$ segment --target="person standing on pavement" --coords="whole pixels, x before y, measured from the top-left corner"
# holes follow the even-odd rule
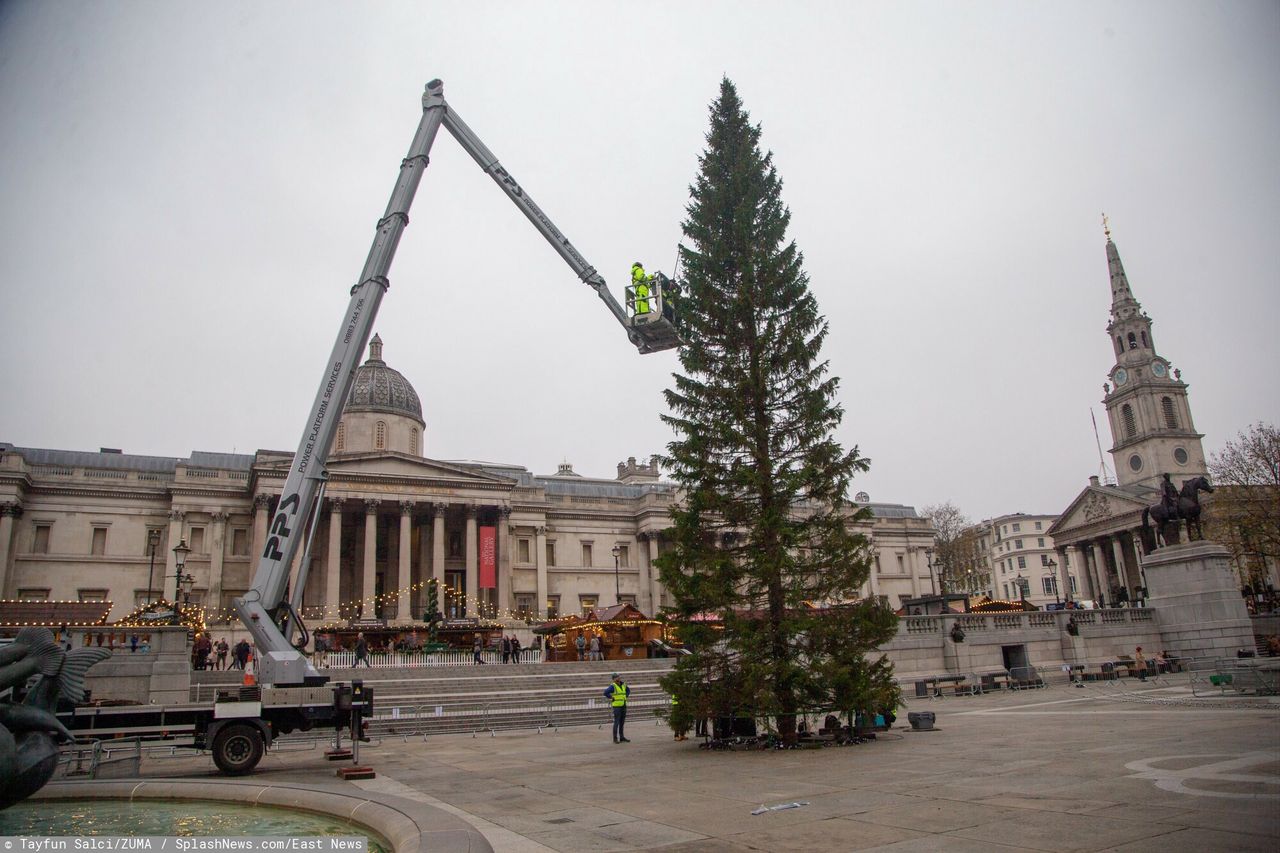
[[[357,636],[355,647],[355,656],[353,668],[357,668],[363,660],[366,667],[372,667],[368,657],[369,646],[366,639],[361,631]]]
[[[631,742],[624,736],[624,730],[628,697],[630,693],[630,687],[624,683],[619,673],[612,673],[613,682],[603,691],[605,697],[610,701],[613,717],[613,743]]]

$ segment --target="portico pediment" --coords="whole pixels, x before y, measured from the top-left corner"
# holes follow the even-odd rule
[[[341,479],[345,475],[378,475],[392,477],[409,477],[433,480],[447,480],[455,483],[483,485],[515,485],[513,480],[453,464],[396,453],[366,453],[345,455],[331,459],[327,467],[331,480]]]
[[[1105,525],[1112,520],[1118,520],[1146,507],[1148,503],[1137,496],[1113,487],[1089,485],[1072,503],[1047,532],[1056,538],[1069,531],[1092,525]]]
[[[475,486],[488,488],[499,487],[511,488],[516,484],[515,480],[451,463],[421,458],[402,453],[388,451],[337,455],[330,458],[326,467],[332,484],[346,480],[365,480],[381,478],[406,479],[448,484],[453,487]],[[272,460],[259,468],[287,473],[291,459]]]

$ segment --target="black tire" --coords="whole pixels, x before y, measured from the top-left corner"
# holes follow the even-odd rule
[[[226,775],[238,776],[250,773],[256,766],[264,754],[265,746],[261,731],[255,726],[241,723],[228,725],[219,730],[212,743],[212,752],[214,761],[219,770]]]

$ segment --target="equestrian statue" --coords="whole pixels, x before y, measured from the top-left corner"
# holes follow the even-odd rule
[[[1161,501],[1144,508],[1142,515],[1142,537],[1145,551],[1149,553],[1157,548],[1180,543],[1180,523],[1185,521],[1188,541],[1202,540],[1201,511],[1198,493],[1202,491],[1212,493],[1213,488],[1205,476],[1197,476],[1183,482],[1181,490],[1175,488],[1169,474],[1165,472],[1161,486]],[[1155,523],[1155,529],[1150,525],[1153,519]]]
[[[58,743],[73,741],[73,736],[55,716],[60,696],[73,703],[83,701],[85,674],[92,665],[110,656],[110,650],[95,647],[64,650],[47,627],[23,627],[12,643],[0,649],[0,715],[0,810],[28,797],[46,784],[56,769],[58,761]],[[15,701],[23,687],[34,677],[38,679],[26,692],[21,702]]]

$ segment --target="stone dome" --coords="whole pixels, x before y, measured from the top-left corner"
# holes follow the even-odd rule
[[[369,345],[370,352],[369,359],[356,370],[352,390],[343,413],[368,412],[382,412],[410,417],[425,426],[419,396],[413,387],[402,374],[388,366],[382,358],[382,340],[375,334]]]

